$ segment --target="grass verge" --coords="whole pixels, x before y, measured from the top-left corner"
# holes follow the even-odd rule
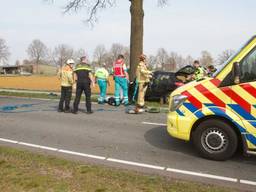
[[[6,192],[31,191],[43,192],[47,191],[60,192],[72,191],[87,192],[131,192],[173,192],[224,192],[233,191],[230,189],[207,185],[199,184],[188,182],[175,180],[153,175],[145,175],[135,172],[108,168],[104,166],[98,166],[69,161],[51,156],[45,156],[21,150],[0,146],[0,186],[1,190]]]
[[[33,98],[50,99],[59,99],[60,97],[60,96],[52,94],[42,93],[38,93],[20,92],[2,91],[0,91],[0,95],[5,96],[13,96],[20,97]],[[151,102],[147,101],[146,104],[148,107],[153,108],[163,108],[163,109],[159,111],[163,112],[167,112],[168,106],[167,104],[162,105],[161,106],[159,102]],[[91,98],[92,102],[97,102],[98,100],[97,101],[98,96],[93,94]],[[81,99],[83,101],[85,99],[83,95]],[[74,96],[72,96],[72,100],[74,100]]]
[[[0,95],[5,96],[14,96],[18,97],[33,98],[50,99],[58,99],[56,100],[60,99],[60,96],[58,95],[53,94],[49,93],[50,94],[44,93],[37,93],[21,92],[16,92],[4,91],[0,91]],[[93,102],[97,102],[97,97],[96,95],[92,95],[91,99]],[[81,100],[84,100],[84,98],[82,95]],[[73,101],[74,100],[74,96],[72,96]]]

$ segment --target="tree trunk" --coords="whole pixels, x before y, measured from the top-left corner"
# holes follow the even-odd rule
[[[130,10],[131,16],[131,27],[130,46],[130,80],[134,80],[136,71],[136,68],[139,61],[139,55],[143,53],[143,21],[144,17],[143,4],[143,0],[130,0],[131,2]]]
[[[36,60],[36,74],[39,74],[39,67],[40,57],[38,56]]]

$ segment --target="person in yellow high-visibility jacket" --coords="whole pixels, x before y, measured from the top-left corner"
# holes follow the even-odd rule
[[[72,59],[68,59],[65,65],[59,70],[58,75],[58,76],[61,81],[61,95],[59,103],[58,112],[70,112],[70,102],[72,94],[72,85],[74,84],[73,75],[73,70],[74,60]],[[63,108],[64,103],[65,101],[65,108]]]
[[[146,60],[146,55],[142,54],[139,58],[140,61],[137,67],[136,74],[138,86],[139,88],[138,93],[137,108],[138,112],[142,112],[145,105],[145,101],[144,99],[145,95],[148,85],[149,81],[150,83],[150,78],[152,78],[152,73],[149,69],[148,71]]]
[[[193,64],[193,65],[195,69],[194,77],[193,78],[198,81],[199,80],[203,79],[206,75],[206,71],[205,70],[200,64],[198,60],[195,60]]]
[[[100,95],[98,99],[98,103],[100,104],[104,104],[106,102],[106,98],[107,86],[109,83],[109,79],[108,81],[109,76],[109,72],[107,71],[106,66],[104,63],[103,66],[96,70],[95,75],[100,91]]]

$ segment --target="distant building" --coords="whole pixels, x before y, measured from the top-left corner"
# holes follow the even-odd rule
[[[28,72],[27,69],[29,66],[20,65],[18,66],[0,66],[0,74],[14,74],[12,75],[17,74],[23,74]]]

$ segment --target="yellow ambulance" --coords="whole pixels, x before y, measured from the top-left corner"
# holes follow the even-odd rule
[[[256,36],[254,36],[235,54],[225,63],[219,68],[212,78],[206,77],[201,80],[191,82],[175,90],[170,97],[170,110],[167,119],[167,131],[173,137],[188,141],[192,141],[195,147],[203,157],[215,160],[225,160],[231,157],[240,145],[243,149],[245,153],[252,154],[256,154]]]

